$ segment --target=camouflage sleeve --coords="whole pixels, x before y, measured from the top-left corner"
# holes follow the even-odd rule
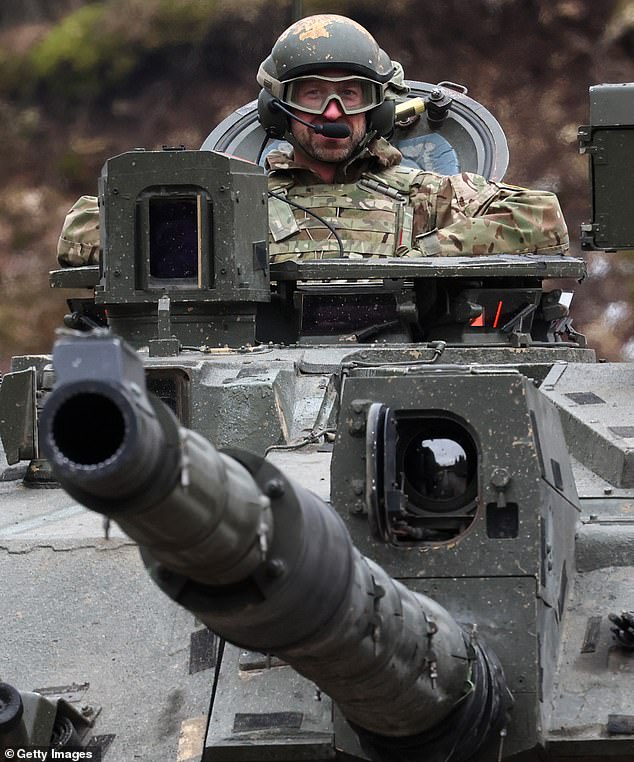
[[[57,257],[59,264],[63,267],[74,267],[99,263],[100,247],[99,218],[99,211],[97,198],[92,196],[82,196],[73,206],[65,218],[57,247]]]
[[[424,256],[459,256],[501,254],[563,254],[569,247],[568,232],[558,200],[553,193],[490,182],[481,176],[469,173],[448,177],[429,175],[414,189],[411,199],[414,210],[414,233],[418,252]]]

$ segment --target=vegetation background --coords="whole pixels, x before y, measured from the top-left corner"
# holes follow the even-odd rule
[[[48,289],[47,271],[55,265],[56,242],[65,213],[80,194],[96,192],[96,179],[105,158],[134,147],[156,148],[166,144],[197,148],[220,119],[257,96],[255,72],[276,38],[292,19],[292,0],[3,0],[0,6],[0,371],[6,370],[13,354],[47,352],[65,310],[63,293]],[[367,27],[392,57],[403,64],[407,77],[432,82],[447,80],[467,84],[470,95],[490,108],[508,135],[511,159],[507,181],[555,190],[560,197],[573,239],[572,253],[580,256],[578,229],[590,209],[586,159],[577,155],[576,128],[587,121],[589,84],[634,81],[634,0],[391,0],[304,0],[302,13],[333,12],[349,15]],[[607,360],[634,359],[634,254],[588,254],[589,276],[578,288],[573,307],[575,324]]]

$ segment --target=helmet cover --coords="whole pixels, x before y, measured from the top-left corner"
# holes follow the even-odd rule
[[[331,13],[305,17],[291,25],[277,40],[270,54],[260,67],[257,77],[259,84],[278,98],[280,94],[274,84],[320,71],[326,68],[340,70],[361,76],[382,84],[389,82],[395,68],[390,58],[366,29],[351,19]]]

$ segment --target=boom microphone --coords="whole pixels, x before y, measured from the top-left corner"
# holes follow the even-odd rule
[[[350,134],[350,130],[346,124],[342,123],[326,123],[322,125],[315,125],[309,124],[308,126],[315,130],[318,133],[331,138],[347,138]]]
[[[274,111],[278,110],[282,111],[290,117],[319,134],[329,138],[346,138],[351,134],[348,126],[344,123],[328,122],[324,124],[315,125],[305,121],[293,113],[288,109],[278,100],[273,100],[268,106]]]

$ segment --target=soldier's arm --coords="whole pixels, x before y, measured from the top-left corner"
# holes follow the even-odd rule
[[[414,223],[417,248],[423,256],[462,256],[500,254],[551,254],[564,253],[569,247],[567,227],[557,198],[553,193],[490,182],[478,175],[465,173],[451,177],[429,178],[416,188],[411,199],[414,209]]]
[[[63,267],[74,267],[99,263],[100,251],[99,211],[97,198],[93,196],[82,196],[73,206],[66,216],[58,242],[57,251],[57,257],[59,264]]]

